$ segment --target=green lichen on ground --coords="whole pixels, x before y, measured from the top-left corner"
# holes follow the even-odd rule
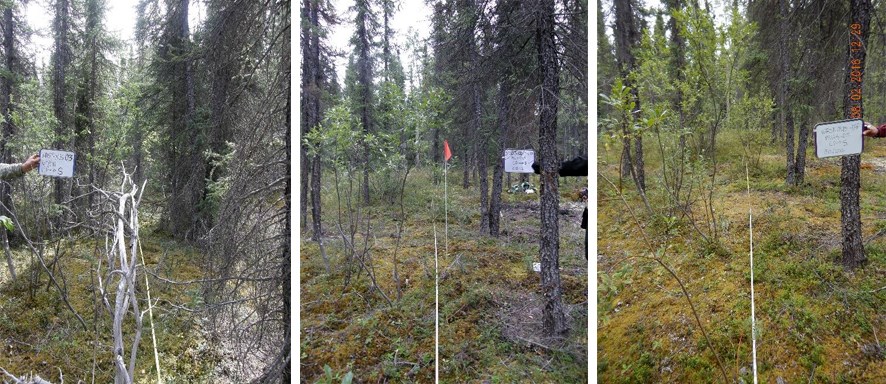
[[[689,291],[703,324],[731,379],[752,382],[748,211],[753,208],[755,290],[758,374],[761,382],[775,382],[780,376],[787,382],[857,383],[882,382],[886,377],[883,331],[886,327],[886,290],[886,238],[876,234],[884,227],[886,186],[884,176],[866,161],[886,155],[886,146],[878,142],[869,143],[862,158],[861,214],[868,262],[864,268],[846,272],[840,264],[839,160],[808,158],[805,184],[798,187],[785,187],[783,148],[765,147],[758,166],[749,168],[751,193],[748,197],[740,136],[728,131],[718,135],[719,165],[713,192],[719,240],[716,244],[705,243],[688,218],[664,219],[646,214],[630,183],[624,193],[655,244],[646,243],[615,190],[600,177],[598,200],[598,381],[610,383],[659,382],[720,382],[722,377],[713,354],[709,350],[677,282],[659,265],[637,256],[650,255],[669,244],[663,258],[676,271]],[[651,153],[646,160],[652,206],[665,207],[667,203],[656,190],[661,160]],[[599,173],[612,180],[618,178],[616,151],[601,151]],[[702,202],[696,202],[692,211],[702,232],[707,234]]]
[[[3,344],[0,353],[0,367],[16,375],[34,374],[58,383],[60,368],[66,382],[84,381],[105,383],[113,381],[111,320],[108,311],[97,303],[92,290],[96,283],[91,272],[96,266],[96,260],[104,246],[88,240],[79,240],[72,243],[64,243],[61,249],[65,250],[54,273],[59,280],[63,271],[68,301],[87,324],[86,330],[67,308],[55,287],[49,285],[47,276],[36,263],[22,269],[30,258],[26,250],[17,250],[19,273],[17,281],[4,281],[0,286],[0,339]],[[152,277],[149,281],[152,299],[158,304],[153,309],[154,327],[162,376],[167,383],[209,382],[212,369],[219,360],[218,353],[210,347],[200,316],[177,309],[172,306],[192,306],[200,301],[200,285],[172,285]],[[147,268],[177,282],[204,278],[198,264],[202,259],[199,252],[189,247],[179,245],[155,232],[142,229],[142,247]],[[145,314],[135,373],[138,383],[157,382],[149,317]],[[124,322],[124,338],[129,345],[135,326],[131,313]],[[144,297],[144,274],[140,274],[138,286],[141,310],[147,311],[147,303]],[[33,276],[38,276],[38,283],[30,287]],[[126,357],[128,363],[129,351],[127,346]]]
[[[584,178],[561,185],[561,206],[569,211],[561,217],[561,262],[565,302],[571,310],[573,330],[566,341],[549,349],[520,340],[517,336],[532,337],[532,331],[513,329],[513,320],[540,321],[526,317],[540,306],[524,306],[528,299],[540,302],[540,281],[537,274],[530,271],[532,261],[538,261],[538,195],[505,195],[501,237],[497,239],[479,235],[479,192],[474,188],[462,190],[460,177],[449,177],[449,242],[446,254],[443,184],[433,185],[429,171],[411,172],[405,191],[406,220],[398,256],[398,273],[404,285],[402,298],[396,302],[396,287],[393,277],[394,253],[396,245],[398,200],[373,191],[374,199],[368,210],[372,225],[370,241],[372,259],[379,286],[395,303],[390,307],[377,292],[372,292],[365,272],[344,288],[344,252],[337,222],[334,187],[328,178],[324,180],[323,239],[334,271],[327,276],[317,243],[307,233],[301,237],[301,374],[304,382],[322,382],[326,364],[339,376],[351,371],[358,382],[434,382],[434,247],[435,225],[441,275],[445,275],[439,285],[440,382],[587,382],[587,271],[584,256],[584,233],[579,227],[583,205],[574,202],[572,196]]]

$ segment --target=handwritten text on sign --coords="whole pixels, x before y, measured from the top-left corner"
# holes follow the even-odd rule
[[[530,150],[516,150],[506,149],[504,152],[505,172],[526,173],[534,173],[534,172],[531,166],[535,160],[534,151]]]
[[[42,149],[40,153],[39,175],[58,177],[64,177],[68,178],[73,177],[76,154],[72,152]]]
[[[855,119],[817,124],[814,130],[815,136],[816,156],[820,158],[859,154],[862,152],[863,142],[862,138],[863,121],[859,119]]]

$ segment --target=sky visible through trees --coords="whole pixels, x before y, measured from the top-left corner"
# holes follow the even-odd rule
[[[430,15],[430,8],[422,1],[400,1],[399,10],[395,12],[391,24],[396,31],[394,43],[400,47],[400,61],[407,64],[415,59],[409,56],[414,53],[404,48],[408,37],[413,32],[418,39],[426,39],[429,35],[431,30]],[[350,41],[354,32],[353,24],[348,21],[332,27],[329,33],[329,45],[333,49],[345,52],[350,51]],[[348,9],[354,5],[352,0],[335,0],[331,3],[340,16],[346,20],[352,20],[352,15]],[[334,59],[339,82],[343,82],[347,64],[347,55]]]
[[[51,54],[53,41],[50,30],[52,24],[51,9],[46,0],[36,0],[28,2],[25,8],[25,15],[28,25],[39,32],[31,37],[30,44],[32,49],[27,50],[36,54],[37,62],[43,61],[48,63]],[[116,0],[107,2],[106,16],[103,22],[108,32],[130,43],[134,43],[135,22],[138,0]],[[189,7],[193,8],[189,12],[189,22],[192,26],[201,24],[205,18],[205,10],[202,2],[192,2]]]

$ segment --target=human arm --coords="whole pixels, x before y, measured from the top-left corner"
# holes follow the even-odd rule
[[[863,129],[863,135],[870,137],[886,137],[886,123],[879,126],[876,126],[868,122],[864,122]]]
[[[6,179],[19,177],[36,168],[39,164],[40,160],[39,155],[34,154],[23,163],[17,164],[4,164],[0,163],[0,179]]]

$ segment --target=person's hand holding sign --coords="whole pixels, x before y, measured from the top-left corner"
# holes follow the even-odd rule
[[[11,163],[13,164],[0,163],[0,179],[6,180],[22,176],[26,173],[38,167],[40,163],[40,155],[34,154],[23,163]]]
[[[881,125],[878,127],[868,122],[864,122],[863,129],[863,133],[862,131],[863,136],[874,137],[886,137],[886,124]]]
[[[34,154],[25,161],[22,165],[22,169],[23,173],[26,173],[38,167],[40,162],[40,158],[38,154]]]

